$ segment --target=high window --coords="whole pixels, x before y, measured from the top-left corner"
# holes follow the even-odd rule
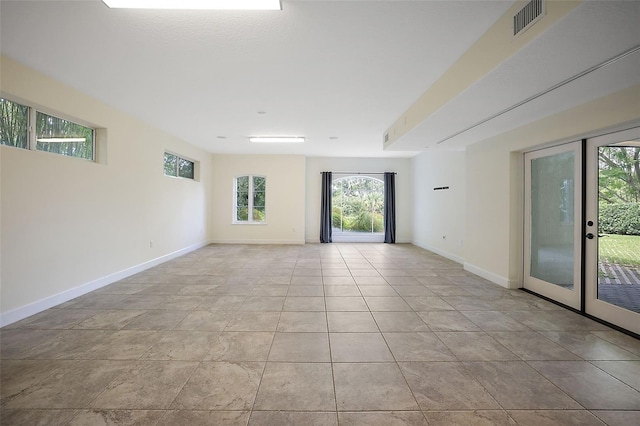
[[[335,179],[332,184],[332,233],[335,238],[359,239],[365,236],[379,238],[384,236],[384,181],[366,176],[349,176]]]
[[[235,177],[235,186],[234,223],[264,223],[266,216],[265,206],[266,198],[266,177],[262,176],[247,175]]]
[[[19,148],[28,149],[28,124],[29,108],[25,106],[0,98],[0,144]]]
[[[0,144],[19,148],[43,151],[90,160],[94,160],[95,142],[95,130],[77,123],[38,111],[31,107],[0,98]]]
[[[184,178],[190,179],[194,179],[195,163],[192,161],[171,153],[165,152],[164,157],[164,174],[168,176]]]

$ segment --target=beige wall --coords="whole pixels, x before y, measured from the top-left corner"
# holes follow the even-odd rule
[[[304,244],[305,210],[305,157],[298,155],[213,155],[212,196],[214,203],[212,213],[212,240],[217,243],[278,244]],[[266,224],[233,224],[234,177],[249,174],[266,176]]]
[[[46,153],[0,146],[1,212],[1,265],[2,281],[0,310],[3,322],[13,321],[74,297],[182,252],[207,243],[210,231],[211,156],[206,152],[151,127],[72,89],[18,64],[8,58],[1,57],[1,90],[4,97],[35,106],[96,127],[107,129],[106,162],[98,163]],[[163,176],[163,155],[165,148],[200,162],[200,182]]]
[[[611,130],[631,127],[640,123],[640,86],[635,86],[541,120],[468,147],[466,153],[466,213],[465,268],[504,286],[520,288],[522,277],[522,253],[523,153],[534,147],[560,142],[576,140],[605,133]]]
[[[464,263],[465,215],[465,173],[465,151],[430,151],[419,155],[413,158],[414,192],[413,198],[414,208],[413,243],[419,246],[439,254],[460,263]],[[434,188],[449,186],[447,190],[434,190]]]
[[[413,233],[413,175],[411,159],[405,158],[348,158],[326,157],[308,157],[306,161],[306,230],[305,237],[307,243],[319,243],[320,223],[321,188],[321,171],[346,172],[397,172],[396,179],[396,242],[401,243],[411,242]],[[382,178],[379,174],[371,177]]]

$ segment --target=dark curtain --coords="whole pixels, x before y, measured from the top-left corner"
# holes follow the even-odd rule
[[[332,243],[332,172],[322,172],[321,214],[320,215],[321,220],[320,229],[320,243]]]
[[[396,237],[396,220],[395,197],[395,173],[389,172],[384,172],[384,226],[385,232],[384,243],[395,243]]]

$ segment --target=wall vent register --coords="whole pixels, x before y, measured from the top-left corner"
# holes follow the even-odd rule
[[[521,10],[514,15],[513,20],[513,35],[516,36],[530,27],[540,20],[545,14],[545,0],[532,0],[524,6]]]

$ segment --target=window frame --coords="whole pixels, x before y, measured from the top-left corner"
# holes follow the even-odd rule
[[[355,174],[348,174],[336,173],[332,178],[332,187],[331,191],[332,205],[332,213],[331,217],[333,241],[336,242],[384,242],[384,181],[377,177],[372,176],[372,174],[361,173]],[[381,188],[382,192],[382,219],[383,229],[375,233],[373,225],[370,231],[345,231],[343,225],[344,212],[341,204],[340,208],[341,226],[339,229],[333,225],[333,209],[339,206],[334,204],[335,196],[334,185],[339,182],[340,186],[344,189],[344,182],[353,178],[370,180],[377,185],[382,184]],[[376,213],[372,204],[367,211],[373,215]],[[372,192],[370,190],[368,194]]]
[[[0,98],[11,103],[27,108],[26,143],[26,147],[7,145],[1,144],[0,146],[57,155],[62,157],[71,158],[98,163],[98,145],[97,140],[100,129],[96,126],[89,124],[88,123],[48,109],[35,106],[27,102],[19,101],[13,99],[0,93]],[[91,158],[87,158],[49,151],[41,149],[38,149],[37,132],[36,126],[38,113],[56,119],[63,120],[68,122],[91,130],[92,137]]]
[[[196,170],[198,162],[192,159],[188,158],[184,156],[168,150],[165,150],[163,154],[163,164],[162,162],[163,170],[163,175],[167,177],[179,179],[183,179],[193,181],[197,181],[196,176]],[[176,161],[175,165],[176,175],[167,174],[165,166],[166,162],[165,160],[167,155],[170,155],[176,157]],[[179,165],[181,160],[191,163],[193,172],[191,177],[185,176],[180,176],[180,167]]]
[[[233,182],[233,195],[232,224],[249,225],[263,225],[267,224],[266,200],[267,186],[267,176],[259,174],[244,174],[235,176]],[[253,218],[254,202],[255,195],[254,180],[256,178],[260,178],[264,179],[264,190],[259,192],[264,192],[264,207],[264,219],[262,220],[256,220]],[[245,177],[248,178],[247,207],[248,211],[247,220],[238,220],[238,180]]]

